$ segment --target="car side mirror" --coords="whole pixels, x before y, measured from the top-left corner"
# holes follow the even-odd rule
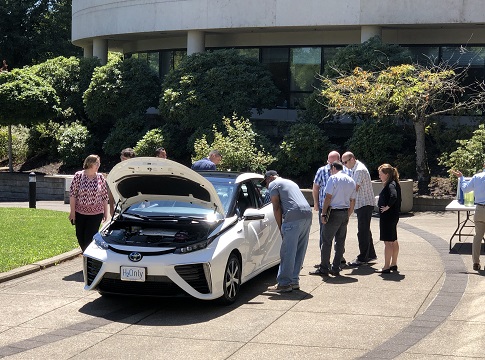
[[[263,220],[265,216],[265,214],[258,210],[257,209],[249,208],[250,209],[246,209],[243,216],[245,221],[248,220]]]

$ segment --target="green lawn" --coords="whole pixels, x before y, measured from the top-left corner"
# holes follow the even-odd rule
[[[75,236],[75,230],[68,220],[68,213],[64,212],[39,209],[11,208],[0,208],[0,272],[4,272],[25,265],[73,250],[79,246]]]

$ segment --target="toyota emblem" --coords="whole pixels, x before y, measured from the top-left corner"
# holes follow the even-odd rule
[[[138,262],[142,259],[142,255],[138,252],[133,252],[128,255],[129,260],[133,262]]]

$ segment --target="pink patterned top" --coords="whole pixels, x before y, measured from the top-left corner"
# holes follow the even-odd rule
[[[103,175],[97,172],[95,178],[90,178],[84,174],[84,171],[77,171],[75,174],[70,187],[70,197],[76,197],[75,207],[75,211],[84,215],[94,215],[104,213],[104,206],[108,201],[108,193],[106,181]]]

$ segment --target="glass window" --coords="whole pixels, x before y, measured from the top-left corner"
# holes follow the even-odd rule
[[[340,47],[324,47],[323,50],[323,63],[325,64],[332,60]]]
[[[464,66],[462,67],[471,66],[477,66],[484,67],[485,51],[483,47],[466,47],[460,46],[452,47],[442,46],[442,61],[450,65],[455,66]]]
[[[148,58],[148,54],[143,52],[144,53],[138,53],[138,59],[145,60],[146,62]]]
[[[259,60],[259,48],[245,48],[243,49],[236,49],[239,54]]]
[[[186,50],[177,50],[173,52],[173,60],[172,67],[173,69],[177,69],[181,61],[187,57],[187,53]]]
[[[286,108],[288,107],[289,85],[288,79],[289,73],[289,48],[262,48],[262,63],[266,64],[273,76],[273,80],[276,86],[280,91],[277,100],[277,106]]]
[[[321,66],[321,47],[308,47],[304,48],[294,48],[290,49],[290,91],[307,91],[312,92],[315,85],[317,85],[317,76],[320,72]]]
[[[159,52],[152,52],[147,54],[148,58],[148,64],[152,70],[153,69],[157,74],[159,74],[160,66],[160,60]]]
[[[432,65],[437,63],[439,58],[439,46],[412,46],[407,48],[411,54],[413,63],[417,63],[424,66]]]

